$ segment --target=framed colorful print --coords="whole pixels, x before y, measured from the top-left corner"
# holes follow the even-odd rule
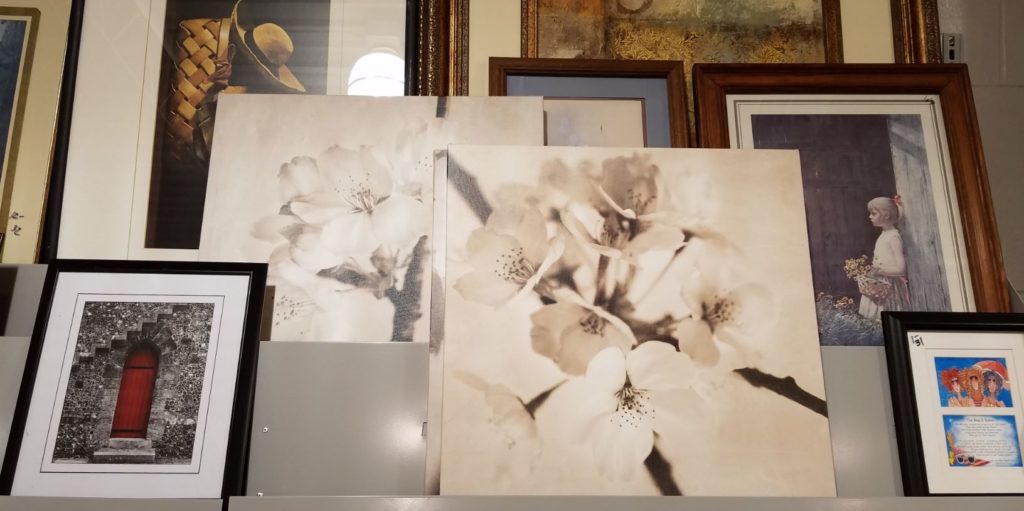
[[[491,57],[490,62],[490,96],[546,96],[563,100],[571,97],[588,99],[631,100],[643,99],[644,132],[629,136],[633,141],[642,136],[650,147],[687,147],[689,138],[683,71],[684,63],[673,61],[625,61],[569,59],[536,59]],[[556,117],[562,110],[554,110],[547,122],[549,127],[572,121],[569,117]]]
[[[799,149],[822,345],[882,345],[880,310],[1008,312],[1009,298],[967,69],[961,65],[721,65],[695,65],[695,94],[701,147]]]
[[[1024,436],[1024,405],[1019,394],[1022,385],[1021,372],[1024,367],[1024,314],[933,313],[919,312],[886,312],[882,316],[904,491],[906,495],[963,495],[1024,494],[1024,463],[1022,459],[1021,440]]]
[[[414,27],[415,1],[312,0],[299,3],[277,0],[147,0],[126,6],[97,1],[87,4],[77,87],[83,100],[76,102],[70,138],[69,163],[61,222],[60,257],[155,259],[196,259],[218,98],[234,94],[401,94],[415,78],[415,65],[405,63],[406,46]],[[113,59],[126,79],[110,81],[108,70]],[[117,43],[111,51],[112,27],[117,27]],[[104,208],[97,208],[96,197],[104,197]]]
[[[21,496],[219,498],[242,494],[255,383],[259,322],[267,265],[59,260],[49,266],[0,480],[0,493]]]
[[[44,217],[52,154],[64,141],[55,137],[55,131],[63,68],[72,14],[73,0],[49,0],[45,1],[9,1],[0,6],[0,263],[33,263],[37,260]]]

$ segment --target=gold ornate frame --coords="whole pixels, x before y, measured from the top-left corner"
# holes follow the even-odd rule
[[[841,22],[839,0],[822,0],[822,7],[823,23],[825,34],[824,44],[825,48],[826,62],[833,63],[841,63],[843,59]],[[521,48],[521,52],[524,57],[538,58],[538,0],[522,0]]]
[[[2,178],[2,199],[0,199],[0,254],[8,231],[9,219],[19,220],[24,215],[16,211],[11,212],[12,197],[14,189],[22,128],[24,119],[37,36],[39,31],[40,13],[39,9],[23,7],[0,7],[0,19],[28,18],[28,25],[22,47],[23,56],[20,63],[19,75],[16,79],[16,95],[13,99],[12,114],[6,140],[7,155],[1,154],[0,169],[3,173]],[[12,234],[20,235],[21,228],[15,224]]]
[[[464,95],[468,93],[468,62],[469,0],[421,0],[418,7],[418,33],[417,42],[418,66],[417,95]],[[891,0],[892,23],[895,63],[941,63],[939,46],[938,10],[936,0]],[[842,62],[842,39],[839,0],[822,0],[824,21],[826,30],[826,53],[828,62]],[[521,40],[522,56],[536,56],[536,28],[537,0],[521,0],[522,21]]]

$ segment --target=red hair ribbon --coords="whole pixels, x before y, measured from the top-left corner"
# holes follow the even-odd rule
[[[901,196],[897,194],[893,198],[893,200],[897,206],[903,206]]]

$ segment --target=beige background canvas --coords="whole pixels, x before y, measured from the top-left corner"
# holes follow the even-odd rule
[[[449,192],[448,205],[441,494],[658,494],[650,479],[641,475],[630,481],[610,480],[597,475],[588,450],[570,430],[561,427],[572,404],[582,398],[577,377],[556,390],[536,414],[542,444],[536,457],[517,445],[511,448],[493,418],[481,391],[465,384],[456,372],[470,372],[492,384],[504,384],[525,402],[567,378],[551,361],[530,349],[530,314],[542,306],[535,294],[498,308],[467,301],[452,285],[469,270],[465,245],[470,232],[481,226],[462,199]],[[449,166],[456,165],[475,177],[490,202],[501,183],[535,184],[542,164],[559,157],[571,168],[586,161],[599,166],[602,159],[648,153],[665,177],[668,189],[741,250],[743,274],[769,289],[779,307],[761,330],[763,343],[756,348],[756,367],[773,375],[791,375],[807,391],[824,398],[797,153],[786,151],[643,150],[608,148],[505,148],[454,146],[449,149]],[[685,428],[663,435],[665,456],[675,467],[674,477],[686,495],[835,495],[827,419],[763,389],[754,389],[732,374],[706,377],[713,389],[706,398],[685,402]],[[678,304],[681,283],[687,270],[685,263],[663,277],[666,282],[644,304]],[[655,278],[654,266],[643,266],[636,279],[641,288]]]

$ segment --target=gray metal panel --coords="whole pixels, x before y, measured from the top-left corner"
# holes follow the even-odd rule
[[[136,511],[140,510],[153,511],[222,511],[222,500],[218,499],[122,499],[43,497],[10,497],[0,496],[0,510],[37,511]]]
[[[421,343],[321,343],[264,342],[260,350],[247,495],[422,495],[424,491],[425,441],[421,431],[427,416],[427,344]]]
[[[0,337],[0,460],[3,459],[8,441],[12,422],[30,341],[29,337]]]
[[[842,497],[882,497],[899,496],[903,494],[885,354],[882,347],[824,346],[822,352],[831,437],[838,495]]]
[[[728,511],[735,510],[786,511],[962,511],[966,509],[992,511],[1018,511],[1024,507],[1024,498],[974,498],[970,497],[922,498],[839,499],[821,498],[643,497],[440,497],[418,498],[383,497],[350,497],[292,498],[248,497],[229,499],[230,511],[432,511],[572,511],[576,510],[599,511],[676,511],[683,509],[690,511]]]
[[[31,337],[48,265],[0,265],[0,318],[3,322],[0,331],[6,336]]]

